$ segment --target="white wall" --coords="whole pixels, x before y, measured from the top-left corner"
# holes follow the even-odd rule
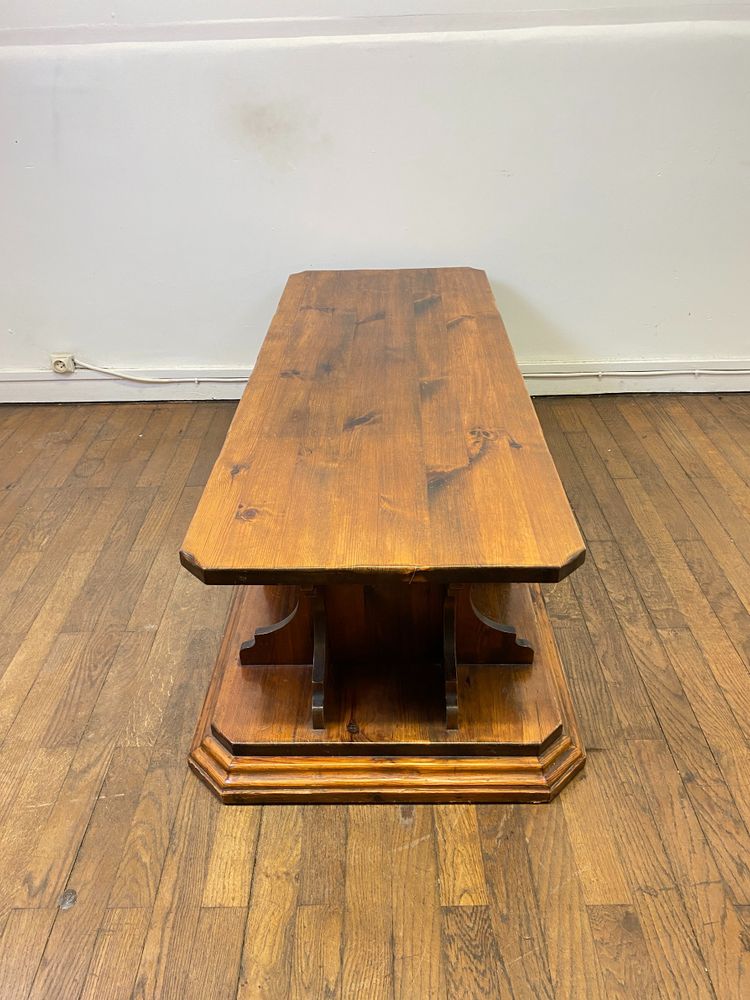
[[[252,363],[288,272],[317,267],[472,265],[487,269],[520,362],[543,368],[658,366],[750,367],[747,264],[750,259],[750,27],[745,6],[651,4],[647,8],[514,12],[509,4],[471,4],[476,16],[451,15],[457,4],[429,4],[435,14],[420,15],[418,5],[376,5],[390,17],[366,18],[373,5],[317,5],[326,22],[293,19],[305,5],[255,4],[256,19],[234,20],[244,5],[165,2],[121,6],[90,1],[76,5],[10,4],[0,32],[0,190],[3,230],[0,270],[0,370],[0,393],[9,398],[66,398],[81,376],[34,384],[51,351],[68,350],[97,364],[141,370],[246,370]],[[750,379],[726,375],[726,387],[750,388]],[[583,380],[581,387],[601,392],[601,381]],[[113,393],[102,380],[86,392]]]

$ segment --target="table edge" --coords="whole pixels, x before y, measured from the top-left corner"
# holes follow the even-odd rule
[[[398,583],[423,582],[446,583],[555,583],[562,580],[582,565],[586,556],[585,546],[575,550],[560,566],[500,566],[378,567],[271,568],[267,569],[204,567],[193,554],[180,548],[179,556],[182,566],[207,585],[322,585],[328,583]]]

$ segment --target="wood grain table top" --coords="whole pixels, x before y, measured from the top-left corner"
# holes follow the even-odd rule
[[[466,267],[422,270],[315,271],[292,274],[182,547],[182,563],[206,583],[228,584],[358,582],[379,580],[492,581],[555,581],[565,576],[583,562],[584,546],[529,397],[484,272]]]

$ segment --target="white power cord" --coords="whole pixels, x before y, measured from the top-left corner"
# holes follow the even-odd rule
[[[630,370],[588,371],[540,372],[525,372],[524,377],[528,379],[543,378],[568,378],[591,377],[601,378],[610,377],[638,377],[696,375],[750,375],[750,369],[732,368],[703,368],[697,369],[692,368],[688,369],[664,369]]]
[[[139,376],[113,369],[92,365],[75,357],[74,362],[75,367],[135,382],[152,384],[189,383],[199,384],[207,382],[216,383],[247,383],[247,377],[239,376],[216,376],[186,377],[182,378],[176,377],[155,377]]]
[[[671,369],[584,371],[541,372],[524,372],[524,379],[554,379],[585,378],[650,377],[695,375],[750,375],[750,368],[691,368],[689,369]],[[239,376],[162,377],[138,376],[114,369],[93,365],[75,358],[74,367],[87,370],[134,382],[151,384],[190,383],[247,383],[247,377]]]

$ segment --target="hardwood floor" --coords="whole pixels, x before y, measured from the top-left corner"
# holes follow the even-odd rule
[[[750,994],[750,396],[548,398],[536,401],[543,428],[587,541],[589,557],[579,572],[545,591],[589,754],[586,770],[549,806],[222,806],[186,768],[186,754],[222,632],[230,591],[204,587],[178,564],[177,549],[234,411],[233,403],[4,406],[0,417],[0,998],[124,998],[477,998],[740,998]]]

